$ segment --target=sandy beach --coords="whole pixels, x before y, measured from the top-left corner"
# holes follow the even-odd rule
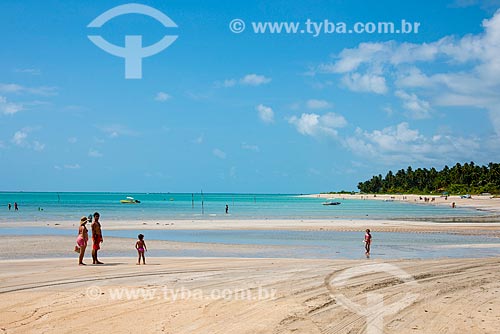
[[[329,283],[348,268],[361,268],[368,263],[384,267],[380,261],[329,261],[282,259],[233,259],[153,258],[144,266],[137,266],[131,258],[108,258],[105,266],[76,267],[73,260],[23,260],[3,261],[0,270],[0,330],[4,333],[120,333],[127,332],[156,333],[363,333],[367,328],[367,318],[374,320],[382,307],[372,306],[363,315],[344,307],[343,297],[361,306],[366,304],[367,296],[376,294],[382,296],[384,305],[394,305],[401,310],[383,317],[383,333],[497,333],[500,317],[500,262],[499,258],[419,261],[390,261],[389,264],[409,274],[409,281],[404,281],[387,272],[367,273],[352,277],[342,286]],[[251,293],[251,300],[241,297],[242,290]],[[409,293],[413,300],[406,307],[402,306]],[[127,298],[123,291],[134,291]]]
[[[76,255],[71,252],[75,237],[59,235],[47,236],[22,235],[0,236],[0,333],[93,333],[97,332],[188,333],[365,333],[382,328],[385,333],[496,333],[500,322],[500,257],[418,260],[379,259],[361,260],[271,258],[260,258],[263,251],[276,256],[288,246],[228,244],[148,240],[148,247],[156,251],[167,251],[175,257],[147,257],[147,265],[137,266],[133,239],[106,236],[106,230],[194,230],[364,231],[367,226],[376,232],[447,233],[500,237],[500,222],[496,220],[498,199],[449,199],[440,198],[420,205],[448,205],[450,201],[491,212],[490,220],[442,221],[355,219],[259,219],[237,220],[226,219],[172,220],[102,220],[105,239],[103,250],[105,266],[78,266]],[[60,221],[40,222],[26,221],[3,224],[3,227],[45,227],[76,230],[76,222]],[[498,249],[499,243],[481,245],[472,243],[467,245],[444,245],[439,247],[451,249],[461,247]],[[377,200],[419,201],[418,197],[396,198],[377,196]],[[188,257],[185,251],[205,252],[214,257]],[[362,198],[350,195],[339,198],[346,200]],[[311,195],[331,199],[331,195]],[[230,258],[223,257],[233,253],[238,255]],[[86,261],[91,256],[88,249]],[[339,280],[344,275],[347,279]]]
[[[303,195],[306,197],[315,197],[329,199],[330,198],[348,200],[352,199],[363,200],[399,201],[410,203],[429,205],[451,206],[453,202],[458,207],[470,208],[485,211],[489,211],[493,213],[500,213],[500,198],[489,195],[474,195],[469,198],[462,198],[461,196],[453,195],[449,196],[435,195],[417,195],[411,194],[407,195],[395,194],[319,194]],[[424,198],[429,198],[429,202],[425,202]]]

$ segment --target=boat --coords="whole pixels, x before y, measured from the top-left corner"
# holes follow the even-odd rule
[[[140,203],[140,201],[136,199],[135,199],[132,197],[126,197],[126,199],[120,200],[120,203],[125,204],[136,204]]]
[[[323,205],[338,205],[342,204],[340,202],[328,201],[323,203],[321,204]]]

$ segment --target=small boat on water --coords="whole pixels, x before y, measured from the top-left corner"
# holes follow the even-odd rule
[[[322,203],[322,205],[339,205],[342,203],[340,202],[329,201]]]
[[[140,201],[136,199],[135,199],[132,197],[127,197],[126,199],[120,200],[120,203],[125,204],[136,204],[140,203]]]

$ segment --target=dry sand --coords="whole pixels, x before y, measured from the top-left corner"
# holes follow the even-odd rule
[[[500,258],[395,261],[388,262],[410,275],[410,280],[406,282],[389,273],[363,273],[338,285],[327,284],[350,268],[373,264],[382,270],[385,265],[377,261],[307,260],[279,259],[230,259],[154,258],[145,266],[136,266],[131,258],[112,258],[106,265],[77,267],[74,260],[24,260],[2,261],[0,268],[0,333],[267,333],[366,333],[368,316],[371,327],[381,311],[389,311],[387,305],[404,306],[402,302],[412,294],[408,306],[383,318],[384,333],[497,333],[500,323]],[[372,301],[375,294],[382,296],[385,307],[380,304],[361,315],[342,306],[342,296],[356,304],[365,305],[369,295]],[[115,292],[136,291],[136,296],[117,298]],[[254,300],[242,299],[242,291],[250,291]],[[222,294],[228,298],[218,298]]]

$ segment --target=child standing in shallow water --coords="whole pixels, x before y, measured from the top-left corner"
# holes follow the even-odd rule
[[[147,264],[145,262],[145,258],[144,254],[147,249],[144,239],[144,235],[139,233],[138,238],[139,239],[136,243],[135,248],[137,249],[138,253],[138,260],[137,265],[140,265],[141,259],[142,257],[143,263],[143,264]]]
[[[370,256],[370,248],[372,237],[370,231],[370,229],[366,229],[365,238],[364,237],[365,249],[365,254],[367,258]]]

